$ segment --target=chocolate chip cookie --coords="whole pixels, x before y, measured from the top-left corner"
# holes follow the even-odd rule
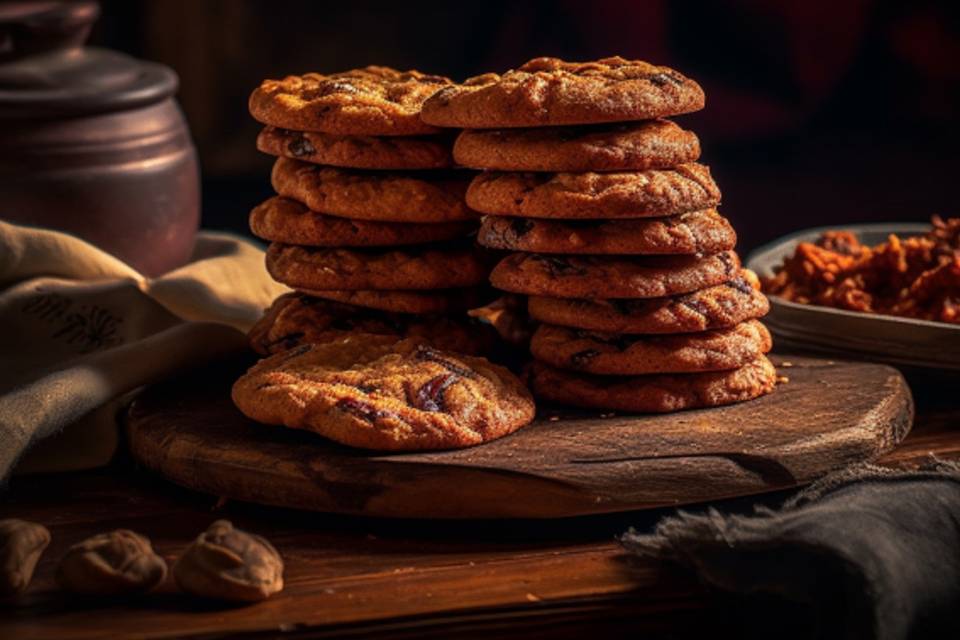
[[[296,293],[289,293],[277,298],[249,333],[250,346],[260,354],[265,355],[287,350],[303,344],[314,344],[333,341],[354,333],[363,333],[403,337],[419,338],[436,348],[474,355],[486,353],[495,341],[495,333],[489,325],[464,317],[401,314],[366,309]]]
[[[249,98],[249,107],[252,117],[265,124],[299,131],[317,131],[342,135],[402,136],[435,133],[438,129],[422,121],[420,115],[422,103],[439,89],[452,83],[450,79],[413,70],[402,71],[380,66],[369,67],[327,75],[308,73],[301,76],[289,76],[279,80],[265,79]]]
[[[731,404],[756,398],[772,391],[776,383],[776,370],[766,357],[762,356],[738,369],[717,372],[678,374],[657,374],[638,376],[594,376],[561,370],[536,361],[531,367],[530,384],[536,397],[561,404],[590,408],[645,413],[661,413]]]
[[[740,262],[735,252],[723,252],[705,257],[683,256],[653,256],[631,257],[596,256],[563,256],[522,253],[511,254],[497,264],[490,276],[492,284],[500,289],[516,293],[564,298],[660,298],[694,291],[721,284],[733,278],[740,270]]]
[[[736,369],[768,352],[772,345],[772,339],[766,328],[754,319],[732,327],[703,332],[673,335],[641,336],[587,331],[542,323],[534,333],[531,343],[531,352],[536,359],[558,368],[607,375],[638,375],[642,374],[700,372]]]
[[[631,334],[687,333],[729,327],[751,319],[763,317],[769,310],[769,302],[759,290],[759,282],[752,272],[743,269],[740,275],[720,285],[673,297],[630,300],[619,299],[593,300],[535,296],[528,299],[529,314],[535,320],[552,324],[595,331]]]
[[[285,158],[278,158],[272,171],[272,184],[277,193],[303,203],[311,210],[350,219],[415,223],[429,223],[476,220],[478,216],[465,205],[464,197],[468,183],[466,178],[449,173],[443,175],[406,173],[374,172],[327,167]]]
[[[339,135],[320,132],[300,132],[268,126],[262,130],[257,139],[257,149],[270,155],[287,157],[312,163],[351,168],[395,170],[438,169],[451,167],[453,163],[451,153],[452,140],[445,135],[396,137]]]
[[[413,339],[399,341],[387,336],[356,334],[336,341],[317,345],[306,345],[262,359],[234,384],[232,395],[235,405],[246,415],[255,421],[311,431],[349,446],[381,450],[419,450],[459,448],[479,444],[504,436],[531,422],[536,408],[528,390],[511,372],[484,359],[438,350]]]
[[[552,220],[533,218],[485,216],[477,239],[480,244],[491,248],[543,253],[603,255],[711,254],[732,249],[736,243],[736,235],[728,220],[712,209],[663,218],[604,220]]]
[[[453,153],[458,164],[472,168],[508,171],[562,172],[588,172],[635,171],[670,168],[677,165],[696,161],[701,154],[697,136],[666,119],[605,125],[519,129],[467,130],[461,132],[456,140]]]
[[[432,314],[457,313],[480,307],[496,296],[486,287],[438,289],[430,291],[396,290],[318,290],[300,287],[299,290],[311,296],[344,303],[359,307],[406,314]]]
[[[429,224],[367,221],[350,219],[314,212],[298,201],[283,197],[273,197],[254,208],[250,215],[249,222],[251,230],[255,235],[266,240],[294,244],[322,247],[378,247],[442,242],[463,238],[473,231],[474,224],[464,221],[459,221]]]
[[[471,208],[487,214],[541,218],[574,219],[606,219],[663,216],[715,207],[720,201],[721,195],[706,166],[693,163],[676,166],[671,169],[636,172],[598,173],[535,173],[487,172],[477,175],[470,184],[466,194],[466,201]]]
[[[270,245],[266,253],[266,268],[274,279],[293,288],[316,290],[368,290],[401,289],[424,290],[474,286],[486,281],[489,270],[487,258],[469,245],[443,249],[419,247],[402,250],[367,250],[305,247],[274,242]]]
[[[463,83],[443,87],[422,105],[423,122],[437,126],[476,129],[550,126],[643,120],[696,111],[704,107],[704,93],[698,84],[670,68],[616,57],[605,58],[594,62],[567,62],[556,58],[542,57],[531,60],[518,68],[499,75],[490,73],[470,79]]]

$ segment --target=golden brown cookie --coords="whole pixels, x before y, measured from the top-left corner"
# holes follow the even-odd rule
[[[318,290],[368,290],[401,289],[423,290],[473,286],[486,282],[490,267],[485,256],[470,245],[442,249],[425,247],[389,250],[340,249],[307,247],[274,242],[270,245],[266,253],[266,268],[274,279],[293,288]]]
[[[495,341],[495,334],[490,326],[464,316],[422,315],[392,313],[363,308],[291,292],[277,298],[249,333],[250,346],[260,354],[265,355],[287,350],[303,344],[314,344],[333,341],[354,333],[359,333],[418,338],[439,349],[474,355],[486,353]]]
[[[491,274],[490,280],[495,287],[507,291],[532,295],[566,298],[660,298],[689,292],[721,284],[733,278],[740,271],[740,262],[735,252],[724,252],[706,257],[682,256],[651,256],[629,257],[599,256],[566,256],[520,253],[511,254],[499,262]]]
[[[270,155],[287,157],[312,163],[351,168],[395,170],[438,169],[451,167],[453,163],[451,153],[452,141],[445,135],[396,137],[339,135],[320,132],[302,132],[266,126],[257,137],[257,149]]]
[[[298,289],[309,295],[361,307],[405,314],[438,314],[462,312],[482,306],[494,297],[494,293],[485,287],[440,289],[429,291],[391,290],[314,290],[307,288]]]
[[[485,172],[475,176],[466,193],[466,202],[472,208],[486,214],[540,218],[575,219],[604,219],[664,216],[715,207],[720,201],[721,195],[706,166],[694,163],[676,166],[672,169],[609,173],[558,173],[554,174]]]
[[[457,163],[466,167],[504,171],[579,172],[639,171],[651,169],[663,169],[696,161],[700,155],[699,141],[694,133],[685,130],[668,120],[653,120],[633,123],[619,123],[604,125],[519,129],[463,130],[455,141],[453,153]]]
[[[759,321],[751,320],[732,327],[704,332],[672,335],[641,336],[587,331],[542,323],[534,333],[531,343],[531,352],[536,359],[558,368],[607,375],[638,375],[642,374],[700,372],[736,369],[768,352],[772,346],[772,339],[768,331]]]
[[[531,422],[536,409],[528,391],[512,373],[479,357],[464,356],[438,350],[410,338],[397,342],[387,336],[357,334],[321,345],[304,345],[261,360],[234,384],[232,395],[235,404],[247,416],[259,422],[308,430],[349,446],[382,450],[419,450],[459,448],[479,444],[504,436]]]
[[[278,158],[272,172],[272,185],[278,194],[301,202],[314,211],[351,219],[415,223],[435,223],[478,219],[476,214],[467,207],[464,200],[468,179],[450,173],[436,174],[373,172],[321,166],[285,158]]]
[[[491,248],[544,253],[605,255],[711,254],[732,249],[736,244],[736,235],[728,220],[712,209],[663,218],[604,220],[549,220],[545,219],[497,216],[485,216],[477,239],[480,244]]]
[[[461,221],[427,224],[355,220],[314,212],[298,201],[283,197],[273,197],[254,208],[249,217],[250,230],[257,236],[266,240],[294,244],[322,247],[377,247],[442,242],[462,238],[470,234],[475,226],[473,222]]]
[[[531,60],[520,67],[500,75],[490,73],[470,79],[462,84],[443,87],[422,106],[422,119],[427,123],[438,126],[475,129],[550,126],[643,120],[696,111],[704,107],[704,93],[698,84],[670,68],[616,57],[606,58],[592,62],[567,62],[554,58],[543,57]]]
[[[698,408],[714,407],[750,400],[772,391],[776,383],[776,370],[766,357],[761,357],[735,370],[701,373],[673,374],[657,374],[638,376],[595,376],[560,370],[539,362],[534,362],[531,368],[530,385],[536,397],[561,404],[590,408],[643,413],[663,413]]]
[[[280,80],[264,80],[248,99],[251,116],[264,124],[300,131],[318,131],[342,135],[402,136],[435,133],[438,129],[423,122],[420,117],[422,103],[439,89],[452,81],[445,77],[423,74],[414,70],[403,72],[380,66],[369,66],[365,68],[327,75],[308,73],[301,76],[289,76]]]
[[[673,297],[630,300],[626,299],[594,300],[534,296],[528,299],[528,309],[532,319],[557,325],[604,332],[634,334],[653,334],[697,332],[733,326],[747,320],[764,316],[769,310],[769,302],[759,290],[759,282],[752,272],[744,269],[740,275],[720,285]]]

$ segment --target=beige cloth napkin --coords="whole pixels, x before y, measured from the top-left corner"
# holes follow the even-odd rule
[[[263,251],[243,239],[226,234],[201,233],[189,264],[155,279],[147,278],[116,258],[75,237],[52,231],[11,225],[0,221],[0,480],[7,478],[18,460],[17,472],[90,468],[108,462],[118,443],[117,413],[130,391],[225,353],[245,348],[245,333],[274,298],[287,290],[271,280],[263,266]]]

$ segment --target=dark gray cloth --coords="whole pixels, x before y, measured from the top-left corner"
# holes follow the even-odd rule
[[[736,601],[755,610],[742,619],[758,637],[877,638],[884,640],[939,637],[960,638],[960,464],[935,460],[916,471],[897,471],[869,464],[857,465],[823,478],[783,504],[777,511],[757,506],[753,515],[724,515],[712,508],[701,514],[680,513],[662,520],[651,535],[631,530],[621,538],[626,549],[637,554],[679,562],[694,571],[706,584],[737,596]],[[770,626],[770,611],[782,618],[786,609],[794,620],[780,620],[794,628],[787,635]]]

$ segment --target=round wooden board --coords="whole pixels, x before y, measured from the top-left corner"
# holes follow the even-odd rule
[[[226,498],[285,507],[372,516],[434,518],[562,517],[693,503],[776,490],[806,483],[848,463],[873,458],[893,448],[910,430],[914,407],[906,382],[894,368],[874,364],[793,358],[779,362],[780,373],[790,379],[771,395],[740,405],[665,415],[623,415],[545,410],[535,423],[503,439],[474,448],[443,452],[388,454],[346,448],[309,433],[254,423],[240,414],[231,403],[228,389],[244,367],[226,364],[146,390],[131,406],[127,422],[129,445],[134,457],[144,466],[185,487]]]

